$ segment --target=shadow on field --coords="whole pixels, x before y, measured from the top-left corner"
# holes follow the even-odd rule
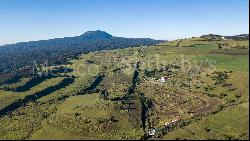
[[[26,96],[25,98],[12,103],[12,104],[9,105],[0,110],[0,117],[1,117],[19,108],[23,105],[28,104],[26,103],[35,101],[40,98],[48,95],[51,93],[63,88],[64,88],[69,85],[73,83],[74,82],[74,78],[64,78],[60,83],[54,86],[51,86],[47,88],[35,93],[31,95]]]
[[[36,86],[44,81],[48,79],[53,78],[53,76],[51,75],[47,76],[43,76],[43,77],[38,76],[34,77],[23,85],[16,88],[11,91],[15,92],[24,92],[29,90],[33,87]]]

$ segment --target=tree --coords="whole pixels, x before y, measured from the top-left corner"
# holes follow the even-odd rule
[[[220,49],[222,49],[222,46],[219,42],[218,47]]]

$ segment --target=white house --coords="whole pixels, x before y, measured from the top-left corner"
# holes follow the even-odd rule
[[[154,136],[156,132],[155,129],[150,129],[149,128],[148,133],[150,136]]]
[[[162,83],[165,83],[166,81],[167,80],[163,77],[162,77],[158,80]]]
[[[224,40],[226,40],[225,37],[222,36],[221,38]]]

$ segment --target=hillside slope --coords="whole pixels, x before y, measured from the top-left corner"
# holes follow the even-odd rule
[[[207,140],[212,139],[249,139],[249,49],[237,49],[233,48],[223,49],[218,49],[218,41],[209,42],[199,38],[183,39],[179,47],[174,46],[181,40],[169,42],[147,47],[139,47],[92,52],[84,54],[64,65],[54,65],[38,70],[36,77],[23,77],[12,83],[0,85],[0,139],[121,139],[125,140],[130,139],[201,139]],[[52,76],[46,76],[46,70],[50,71]],[[239,42],[232,39],[230,42]]]
[[[47,60],[50,65],[61,64],[65,63],[67,58],[76,58],[79,54],[83,53],[87,53],[92,51],[103,50],[107,50],[119,48],[124,48],[145,45],[151,45],[156,44],[162,41],[145,38],[131,38],[115,37],[103,31],[98,30],[96,31],[89,31],[79,36],[71,37],[59,38],[47,40],[24,42],[9,45],[1,46],[0,49],[0,83],[12,78],[18,77],[17,74],[22,74],[29,75],[24,73],[23,73],[22,69],[25,69],[25,72],[30,71],[34,61],[38,64],[44,64]]]

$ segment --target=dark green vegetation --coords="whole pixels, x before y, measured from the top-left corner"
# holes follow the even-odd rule
[[[224,40],[220,38],[211,38],[203,37],[179,40],[159,44],[155,46],[139,47],[91,52],[80,56],[63,65],[53,65],[46,67],[38,67],[37,75],[30,77],[24,77],[0,86],[0,139],[139,139],[238,139],[249,139],[249,61],[249,51],[248,46],[244,49],[233,46],[236,44],[247,46],[250,41],[243,39],[232,39]],[[218,48],[223,41],[229,43],[229,48]],[[45,75],[47,70],[55,75]],[[154,129],[154,136],[148,133]]]
[[[202,35],[201,38],[205,38],[209,40],[215,40],[220,41],[222,36],[223,37],[225,38],[223,39],[230,39],[238,41],[241,40],[249,40],[249,34],[243,34],[231,36],[224,36],[212,34],[207,34],[209,35]]]
[[[35,60],[39,64],[44,64],[47,60],[50,66],[51,65],[65,64],[68,59],[76,58],[80,54],[98,50],[107,50],[119,48],[125,48],[129,47],[147,45],[151,45],[156,44],[163,41],[154,40],[147,38],[131,38],[115,37],[103,31],[98,30],[96,31],[89,31],[79,36],[73,37],[58,38],[54,39],[37,41],[25,42],[8,45],[2,46],[0,48],[0,83],[17,79],[23,76],[29,76],[32,72],[32,66]]]

